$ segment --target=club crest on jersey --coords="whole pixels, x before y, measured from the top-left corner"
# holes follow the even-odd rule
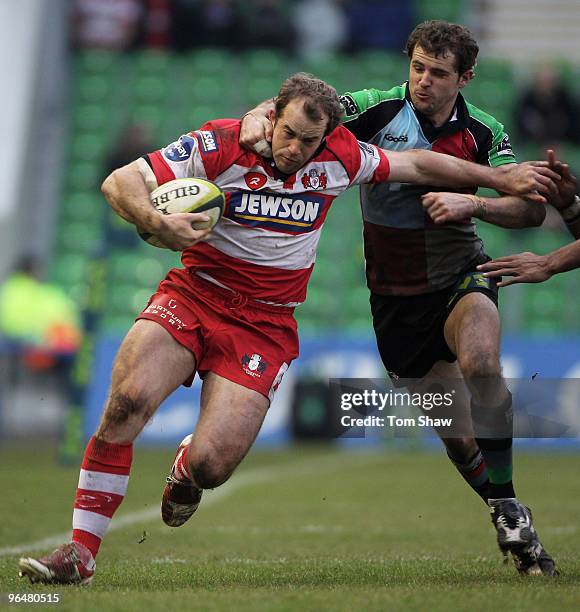
[[[250,376],[258,378],[263,374],[267,367],[267,363],[264,361],[262,356],[256,353],[250,355],[246,354],[242,357],[241,361],[242,367],[245,373]]]
[[[318,190],[316,189],[325,190],[327,186],[327,176],[325,172],[319,173],[318,170],[313,168],[303,175],[301,179],[304,189]]]
[[[244,177],[246,183],[249,188],[253,190],[257,190],[262,188],[266,184],[267,180],[266,176],[258,172],[248,172]]]
[[[186,161],[189,157],[196,141],[191,136],[184,135],[179,138],[179,140],[173,143],[163,150],[163,155],[170,160],[176,162]]]
[[[199,136],[202,148],[205,153],[210,153],[217,152],[219,148],[217,139],[213,131],[204,130],[200,130],[196,132]]]

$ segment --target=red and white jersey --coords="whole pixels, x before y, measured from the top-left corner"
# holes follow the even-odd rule
[[[238,144],[240,120],[225,119],[208,122],[201,129],[182,136],[173,144],[146,156],[159,185],[176,178],[195,177],[206,178],[216,183],[226,193],[226,207],[222,219],[205,239],[182,252],[182,263],[207,279],[254,299],[280,305],[297,305],[305,300],[307,283],[313,268],[321,230],[333,200],[350,186],[365,183],[387,181],[389,174],[389,163],[385,154],[375,146],[360,142],[345,128],[340,126],[327,137],[325,146],[303,167],[292,175],[282,175],[270,160],[243,148]]]

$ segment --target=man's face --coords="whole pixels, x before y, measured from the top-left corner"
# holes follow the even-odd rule
[[[451,113],[459,90],[465,86],[473,76],[473,71],[469,70],[462,75],[457,72],[455,65],[455,55],[449,51],[445,56],[436,57],[428,54],[418,45],[414,49],[410,62],[409,89],[412,102],[419,111],[436,122],[446,121]]]
[[[289,102],[280,116],[273,119],[272,154],[277,167],[282,172],[286,174],[293,174],[309,160],[320,145],[324,137],[329,119],[325,116],[319,121],[309,119],[303,110],[304,98],[297,98]]]

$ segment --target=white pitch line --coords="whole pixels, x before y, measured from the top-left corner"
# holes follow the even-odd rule
[[[214,491],[205,492],[203,503],[204,508],[224,499],[239,489],[249,485],[273,479],[279,472],[273,468],[262,468],[243,474]],[[72,531],[68,531],[26,544],[0,548],[0,557],[10,556],[58,546],[71,540]],[[160,517],[160,508],[156,507],[129,513],[112,519],[107,533],[132,525],[153,520]]]
[[[214,491],[206,491],[202,504],[203,508],[218,502],[240,489],[250,485],[282,477],[303,475],[314,472],[319,475],[322,470],[344,468],[340,454],[333,453],[325,456],[319,456],[296,462],[264,468],[257,469],[241,474]],[[56,547],[65,542],[69,542],[71,538],[71,531],[67,531],[31,543],[0,548],[0,557],[12,556],[24,553]],[[156,507],[129,513],[112,519],[107,533],[142,522],[147,522],[160,517],[160,508]],[[372,455],[364,456],[352,456],[352,467],[359,467],[367,463],[377,461],[377,457]],[[379,460],[384,461],[384,457]]]

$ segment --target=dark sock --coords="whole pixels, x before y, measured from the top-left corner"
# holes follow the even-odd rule
[[[513,465],[512,460],[513,426],[511,412],[512,397],[510,393],[507,399],[497,408],[487,409],[472,403],[471,410],[476,441],[480,449],[487,468],[489,483],[488,497],[494,499],[515,497],[512,479]]]
[[[490,483],[486,464],[481,452],[478,450],[472,457],[465,461],[456,459],[447,452],[449,458],[466,482],[483,500],[486,504],[489,497],[489,487]]]

